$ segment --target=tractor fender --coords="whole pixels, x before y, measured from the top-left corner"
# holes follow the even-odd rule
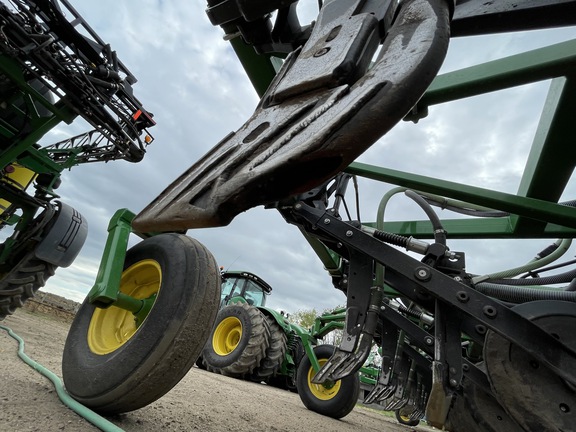
[[[257,307],[263,314],[271,317],[283,328],[286,333],[293,333],[302,339],[310,339],[312,345],[316,345],[316,338],[312,336],[310,330],[304,328],[294,323],[290,323],[281,313],[277,311],[263,306]]]
[[[284,317],[281,313],[273,309],[267,307],[261,306],[256,307],[266,316],[273,318],[284,331],[288,333],[292,330],[292,326]]]
[[[86,219],[76,210],[70,206],[61,202],[57,202],[58,208],[44,232],[43,237],[35,249],[35,254],[37,258],[60,267],[68,267],[74,260],[82,248],[87,236],[88,226]]]

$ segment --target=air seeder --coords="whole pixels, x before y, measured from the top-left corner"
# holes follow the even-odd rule
[[[287,222],[297,226],[323,263],[335,287],[348,296],[343,341],[309,380],[324,387],[357,373],[374,342],[382,349],[381,371],[374,389],[365,399],[401,409],[407,421],[425,417],[430,424],[454,431],[567,431],[576,423],[576,344],[572,329],[576,315],[573,262],[556,263],[576,231],[576,212],[573,201],[562,201],[576,162],[573,149],[575,100],[576,44],[573,40],[444,74],[438,75],[451,38],[576,25],[576,0],[437,0],[323,1],[313,24],[300,25],[294,0],[272,0],[265,2],[209,0],[207,12],[212,24],[221,26],[262,99],[251,117],[239,130],[227,136],[136,216],[126,210],[114,218],[96,285],[78,313],[65,347],[63,362],[65,383],[75,398],[102,412],[125,412],[146,405],[168,391],[192,366],[207,340],[219,307],[219,272],[210,252],[182,232],[188,229],[226,225],[239,213],[261,204],[280,213]],[[517,193],[507,193],[356,162],[356,158],[402,120],[435,120],[432,106],[549,79],[550,90]],[[518,239],[563,238],[538,255],[537,260],[504,273],[478,275],[467,272],[465,252],[450,250],[449,239]],[[347,211],[347,188],[359,177],[398,187],[426,216],[426,220],[365,221]],[[133,160],[133,127],[140,131],[134,108],[115,131],[122,136],[116,153]],[[25,124],[3,118],[3,135],[20,139]],[[433,206],[445,207],[465,216],[441,221]],[[6,202],[13,203],[22,193],[4,185]],[[127,236],[133,232],[144,239],[127,252]],[[33,104],[24,104],[19,113],[31,113]],[[15,153],[8,152],[6,164],[15,162]],[[45,189],[54,183],[41,179],[38,184]],[[557,274],[547,276],[551,264]],[[11,302],[13,290],[4,289]]]

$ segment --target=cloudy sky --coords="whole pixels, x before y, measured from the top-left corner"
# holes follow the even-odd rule
[[[134,164],[120,161],[76,167],[64,175],[60,193],[63,201],[79,210],[89,220],[89,236],[81,253],[72,266],[59,269],[44,289],[81,302],[93,284],[106,238],[108,221],[117,209],[126,207],[137,213],[153,199],[174,179],[230,132],[239,128],[250,116],[259,100],[230,47],[222,39],[222,31],[208,22],[203,1],[182,2],[177,0],[101,0],[97,2],[73,1],[74,5],[97,33],[117,51],[119,57],[138,79],[134,92],[147,109],[154,113],[157,124],[151,131],[156,138],[142,163]],[[430,116],[416,124],[402,123],[360,157],[359,161],[513,193],[517,189],[549,83],[542,83],[430,108]],[[295,227],[286,224],[276,211],[256,208],[238,216],[228,227],[188,231],[211,250],[220,265],[230,269],[244,269],[259,274],[275,288],[267,305],[292,312],[303,309],[323,310],[346,302],[344,295],[333,288],[320,262]],[[572,28],[453,40],[442,71],[448,71],[531,49],[575,38],[576,30]],[[450,248],[467,252],[468,271],[479,273],[489,272],[525,263],[552,241],[510,241],[449,242]],[[365,220],[374,220],[379,199],[390,185],[361,182],[361,211]],[[386,214],[387,220],[422,219],[421,210],[408,199],[399,197],[392,200]],[[84,126],[79,122],[71,127],[58,128],[45,137],[44,142],[54,142],[83,130]],[[316,1],[301,0],[302,23],[308,23],[316,12]]]

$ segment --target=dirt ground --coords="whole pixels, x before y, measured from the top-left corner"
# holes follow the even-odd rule
[[[194,367],[177,386],[161,399],[140,410],[107,418],[124,431],[282,431],[291,432],[316,430],[335,431],[388,431],[392,432],[431,431],[428,427],[408,427],[400,425],[393,419],[359,405],[347,416],[341,420],[334,420],[307,410],[302,404],[297,394],[264,385],[234,379],[210,373]],[[51,382],[17,357],[17,342],[0,328],[0,430],[4,432],[27,431],[51,432],[56,431],[94,431],[99,430],[61,403]],[[61,377],[61,355],[68,330],[70,324],[61,318],[22,309],[0,322],[4,326],[10,328],[25,341],[25,351],[28,356]]]

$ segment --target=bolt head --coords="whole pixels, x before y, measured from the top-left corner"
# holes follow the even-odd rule
[[[430,280],[431,276],[431,272],[426,268],[422,267],[418,267],[415,271],[415,276],[418,280],[422,281],[426,281]]]

